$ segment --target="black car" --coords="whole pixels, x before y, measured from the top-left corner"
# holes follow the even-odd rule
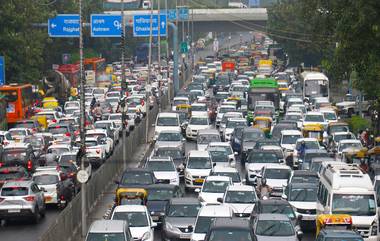
[[[245,127],[242,133],[241,138],[241,161],[242,165],[244,165],[249,151],[253,149],[257,142],[262,139],[265,139],[265,135],[263,131],[259,128]]]
[[[120,181],[116,181],[114,182],[118,185],[117,188],[147,188],[148,186],[156,183],[156,180],[154,176],[153,172],[147,170],[139,169],[127,169],[122,175]]]
[[[150,213],[153,220],[153,221],[158,222],[162,222],[162,220],[165,214],[168,201],[172,198],[182,197],[183,196],[183,192],[181,191],[180,187],[176,185],[166,184],[154,184],[156,185],[151,185],[147,188],[148,194],[147,198],[146,205]]]
[[[25,145],[12,146],[7,145],[9,146],[3,148],[1,152],[0,167],[7,166],[7,167],[14,166],[21,166],[27,169],[28,172],[33,172],[35,169],[37,165],[37,159],[34,154],[33,147],[29,144],[23,144]]]
[[[205,241],[222,241],[226,240],[247,241],[251,241],[255,240],[254,233],[249,221],[244,219],[236,218],[217,218],[213,220],[210,226],[208,233],[206,234]]]

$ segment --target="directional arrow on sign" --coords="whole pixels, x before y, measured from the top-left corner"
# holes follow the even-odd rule
[[[165,28],[165,24],[166,24],[164,21],[162,22],[161,23],[162,28]]]
[[[54,28],[58,25],[55,24],[51,24],[51,28]]]

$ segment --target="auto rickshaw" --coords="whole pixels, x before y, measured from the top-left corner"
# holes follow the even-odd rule
[[[191,116],[191,105],[187,104],[180,104],[176,106],[176,111],[181,112],[187,113],[188,118],[192,117]]]
[[[121,205],[132,204],[145,205],[147,198],[147,192],[145,189],[141,188],[120,188],[116,190],[115,206]]]
[[[37,120],[43,130],[45,130],[46,129],[48,125],[47,121],[47,117],[44,115],[40,115],[38,116],[32,116],[31,119]]]
[[[328,124],[327,132],[328,136],[331,136],[333,133],[338,132],[349,132],[349,124],[345,122],[332,122]]]
[[[54,109],[58,107],[59,105],[58,100],[54,97],[44,97],[42,101],[42,105],[44,109]]]
[[[268,138],[272,127],[272,123],[273,121],[271,117],[259,116],[261,117],[254,117],[253,122],[253,127],[261,129],[265,134]]]
[[[351,230],[352,228],[352,218],[350,215],[344,214],[321,214],[316,217],[316,236],[318,236],[319,232],[323,229],[327,228],[334,229],[342,229]]]
[[[306,138],[315,138],[321,143],[323,143],[323,137],[324,129],[322,125],[320,124],[305,124],[302,131],[303,132],[303,136]]]
[[[360,167],[364,172],[368,172],[368,150],[365,148],[364,148],[360,150],[356,149],[352,149],[344,150],[343,153],[342,157],[342,161],[347,163],[350,164],[355,164],[360,165]]]

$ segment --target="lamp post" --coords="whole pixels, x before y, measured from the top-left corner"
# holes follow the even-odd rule
[[[122,118],[122,145],[123,165],[124,171],[127,167],[126,154],[126,109],[125,97],[127,89],[126,77],[125,68],[125,25],[124,4],[124,0],[122,0],[121,3],[121,21],[122,19],[121,27],[122,25],[121,34],[121,59],[122,75],[121,82],[122,80],[121,87],[121,96]]]
[[[146,128],[145,132],[146,135],[145,138],[147,144],[149,141],[149,111],[150,111],[148,90],[147,87],[150,86],[151,69],[152,61],[152,48],[153,28],[153,16],[154,4],[154,0],[152,0],[150,18],[150,28],[149,43],[149,47],[148,66],[148,75],[146,84],[145,88],[146,92],[146,102],[148,102],[144,104],[148,105],[146,107]],[[160,25],[159,22],[158,25]]]

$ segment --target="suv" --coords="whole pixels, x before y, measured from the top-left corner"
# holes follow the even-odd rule
[[[0,219],[4,220],[22,218],[28,217],[32,217],[33,222],[37,223],[41,217],[45,216],[46,207],[44,201],[44,189],[40,189],[37,184],[32,181],[9,181],[4,184],[0,191]]]
[[[21,166],[25,167],[29,172],[35,171],[34,170],[37,164],[37,160],[34,154],[32,146],[30,144],[22,143],[15,143],[4,147],[1,154],[1,158],[0,167],[3,166]]]
[[[91,225],[88,232],[85,240],[87,241],[100,240],[108,240],[109,237],[112,237],[113,240],[126,241],[132,241],[133,239],[131,234],[129,228],[127,221],[123,220],[95,220]]]

